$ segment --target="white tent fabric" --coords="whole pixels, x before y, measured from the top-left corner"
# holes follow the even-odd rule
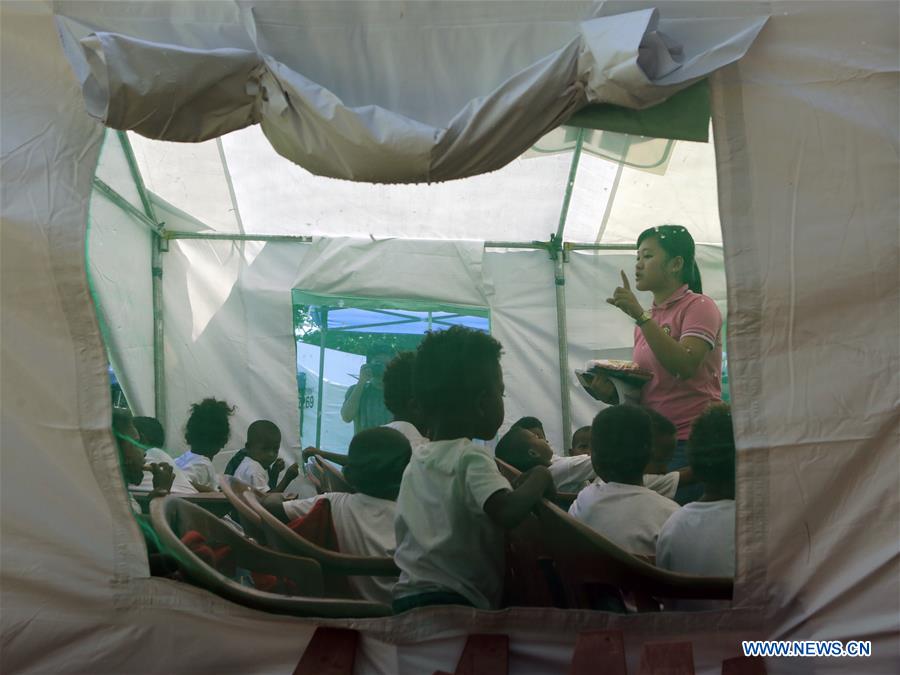
[[[216,21],[242,27],[254,49],[241,49],[230,36],[196,25],[164,42],[152,40],[153,26],[140,26],[135,35],[119,34],[115,19],[108,30],[61,17],[59,23],[66,50],[84,90],[87,111],[110,127],[135,130],[148,137],[177,141],[202,141],[258,122],[277,152],[318,175],[372,182],[433,182],[474,175],[501,168],[585,104],[598,102],[643,107],[662,101],[678,89],[743,56],[766,20],[756,17],[696,25],[684,21],[660,29],[657,9],[596,17],[580,6],[541,39],[521,21],[519,7],[499,5],[485,17],[484,7],[452,2],[440,10],[400,11],[399,21],[387,22],[370,3],[343,3],[340,11],[303,4],[293,7],[261,2],[222,7]],[[493,70],[478,62],[479,77],[460,78],[470,65],[457,57],[462,52],[475,55],[474,44],[492,44],[492,54],[515,48],[517,58],[493,60]],[[330,58],[324,77],[313,75],[317,68],[304,58],[308,49]],[[417,81],[422,93],[408,90]],[[367,62],[365,70],[349,65]]]
[[[150,141],[136,134],[128,134],[148,190],[197,220],[197,224],[182,223],[179,227],[222,233],[289,234],[328,236],[506,241],[545,240],[556,229],[571,163],[571,153],[520,157],[495,172],[432,185],[380,185],[334,180],[316,176],[276,154],[258,127],[250,127],[204,143],[190,144]],[[617,165],[586,153],[580,159],[566,221],[565,238],[572,242],[633,243],[636,223],[680,222],[690,229],[698,242],[722,244],[716,196],[715,159],[713,144],[675,142],[664,174],[624,166],[616,184]],[[607,215],[610,195],[616,195]]]
[[[577,630],[615,628],[626,631],[629,667],[635,672],[641,642],[691,639],[698,673],[719,673],[721,660],[738,654],[740,639],[872,639],[874,656],[866,659],[771,659],[769,673],[895,673],[900,625],[897,518],[900,509],[898,299],[898,5],[891,3],[825,2],[715,3],[675,2],[661,8],[665,17],[723,18],[772,14],[746,58],[711,78],[719,196],[728,283],[731,379],[738,445],[736,608],[719,612],[628,616],[532,608],[490,613],[451,608],[422,610],[392,619],[336,622],[364,632],[357,673],[452,671],[466,633],[499,632],[510,635],[512,674],[565,672]],[[2,11],[2,137],[0,141],[2,266],[2,438],[0,503],[3,649],[0,658],[4,672],[291,672],[318,621],[283,618],[243,609],[198,589],[148,577],[144,545],[130,513],[110,432],[105,349],[89,292],[84,248],[93,173],[104,130],[84,112],[82,91],[59,44],[51,8],[44,4],[3,2]],[[74,3],[65,10],[86,22],[154,23],[145,39],[163,42],[217,20],[210,3]],[[557,3],[527,3],[523,20],[538,40]],[[177,242],[168,255],[187,266],[196,242]],[[220,23],[219,34],[246,50],[245,37]],[[396,22],[391,5],[372,5],[373,16]],[[604,12],[634,10],[635,5],[607,3]],[[208,307],[195,326],[217,324]],[[255,316],[278,313],[264,306],[247,310]],[[485,51],[469,49],[476,64]],[[251,634],[255,649],[243,648]]]

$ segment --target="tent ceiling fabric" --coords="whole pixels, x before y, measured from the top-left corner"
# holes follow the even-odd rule
[[[107,125],[163,140],[198,142],[258,123],[278,153],[317,175],[380,183],[438,182],[489,172],[507,165],[541,137],[588,103],[610,103],[636,108],[651,106],[713,71],[742,57],[767,19],[755,17],[700,21],[701,30],[687,19],[662,26],[653,8],[604,16],[594,7],[576,11],[540,36],[542,24],[521,20],[518,3],[496,8],[498,22],[489,25],[469,3],[448,3],[447,9],[404,12],[394,3],[336,3],[328,9],[301,4],[241,3],[239,13],[224,7],[222,21],[241,26],[248,37],[236,44],[219,30],[203,30],[195,24],[163,42],[156,37],[152,20],[87,25],[61,15],[58,21],[64,49],[83,90],[87,112]],[[318,71],[316,63],[328,62],[328,76]]]
[[[526,154],[497,171],[455,181],[426,185],[385,185],[331,179],[314,175],[275,153],[257,126],[228,134],[217,141],[189,144],[155,141],[129,133],[145,184],[151,192],[199,221],[192,229],[223,233],[282,234],[340,237],[391,237],[488,241],[545,241],[558,224],[571,162],[571,151],[544,155]],[[633,243],[642,228],[674,221],[688,227],[698,242],[721,244],[716,188],[715,151],[713,144],[675,141],[662,174],[625,166],[616,183],[617,163],[585,153],[581,155],[566,222],[565,239],[572,242]],[[232,206],[229,181],[235,198]]]

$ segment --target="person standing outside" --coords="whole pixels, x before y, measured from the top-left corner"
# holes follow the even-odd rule
[[[392,420],[393,416],[384,403],[383,376],[386,366],[394,356],[393,350],[384,343],[371,346],[366,355],[366,362],[360,369],[358,382],[348,388],[341,410],[341,416],[344,422],[354,422],[354,435],[365,429],[384,425]]]
[[[641,390],[641,404],[669,418],[676,426],[677,447],[669,469],[674,470],[687,465],[685,447],[693,421],[703,413],[710,404],[721,400],[722,345],[721,340],[722,317],[714,301],[702,293],[702,282],[695,258],[695,243],[685,227],[665,225],[648,229],[641,233],[637,242],[638,251],[635,272],[635,288],[653,293],[653,306],[645,310],[634,294],[626,274],[622,271],[622,283],[606,301],[625,313],[635,321],[633,360],[641,367],[654,373],[652,378]],[[618,396],[609,378],[597,377],[592,384],[593,393],[602,401],[613,404],[618,403]],[[676,494],[676,500],[683,504],[692,497],[687,489]]]

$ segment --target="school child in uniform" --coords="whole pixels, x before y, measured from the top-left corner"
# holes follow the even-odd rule
[[[650,408],[644,407],[651,419],[652,440],[650,460],[644,470],[644,485],[670,499],[674,499],[679,487],[689,485],[695,482],[693,470],[689,465],[672,471],[667,470],[675,451],[677,442],[675,424],[658,412]]]
[[[589,456],[561,457],[555,455],[548,442],[522,427],[513,426],[501,439],[496,447],[495,456],[499,459],[524,472],[536,466],[543,466],[549,469],[554,481],[555,489],[559,492],[577,493],[593,480],[596,476]]]
[[[266,420],[256,420],[248,427],[246,444],[236,457],[242,453],[242,460],[234,470],[235,478],[260,491],[282,493],[299,474],[299,466],[295,463],[286,469],[281,481],[277,483],[277,477],[284,466],[284,461],[278,457],[281,440],[281,431],[273,422]]]
[[[687,449],[690,463],[704,490],[700,500],[686,504],[667,520],[660,533],[656,549],[656,565],[677,572],[700,575],[733,577],[735,564],[735,447],[730,406],[724,403],[712,405],[694,421]]]
[[[329,500],[332,519],[340,552],[358,556],[391,557],[396,546],[394,523],[396,512],[396,501],[403,473],[410,459],[411,447],[407,438],[398,430],[386,427],[376,427],[361,431],[351,440],[347,460],[343,470],[344,476],[358,492],[354,493],[325,493],[312,498],[281,501],[276,497],[267,497],[264,503],[269,510],[283,521],[287,522],[308,514],[320,499]],[[348,582],[366,599],[386,604],[391,604],[391,591],[397,577],[379,577],[351,576]]]
[[[509,429],[520,428],[528,430],[541,439],[546,441],[546,435],[541,420],[533,416],[526,416],[517,420]]]
[[[164,450],[165,436],[162,425],[156,418],[144,416],[136,416],[131,420],[139,436],[138,440],[144,447],[144,463],[166,464],[172,467],[173,473],[173,482],[170,491],[174,494],[197,494],[198,490],[192,485],[189,478],[176,464],[172,457]],[[142,481],[137,489],[151,491],[153,488],[153,475],[151,471],[145,469]]]
[[[393,416],[393,420],[383,426],[398,430],[409,440],[411,448],[428,441],[422,416],[413,398],[413,371],[416,353],[409,351],[400,353],[389,362],[385,368],[382,381],[384,404]],[[342,466],[348,462],[348,455],[326,451],[311,446],[303,450],[302,456],[305,462],[310,456],[315,455]]]
[[[421,413],[416,404],[413,395],[413,376],[415,361],[415,352],[407,351],[399,354],[387,365],[383,377],[384,403],[393,416],[393,420],[384,426],[398,430],[409,440],[411,447],[415,447],[424,443],[428,442],[425,425]]]
[[[536,467],[525,474],[515,489],[501,475],[491,454],[473,439],[492,440],[503,421],[503,380],[500,366],[501,344],[489,335],[458,325],[444,331],[427,333],[417,351],[414,373],[414,395],[433,440],[413,448],[411,460],[404,474],[397,501],[395,562],[402,572],[393,590],[393,608],[398,613],[421,605],[460,604],[487,610],[500,607],[505,563],[504,530],[517,526],[544,495],[553,493],[552,477],[546,467]]]
[[[136,442],[139,435],[133,423],[131,413],[117,409],[113,410],[112,429],[116,440],[123,477],[128,485],[140,485],[143,479],[145,468],[145,457],[144,452]],[[152,479],[150,498],[155,498],[169,493],[174,476],[171,465],[154,463],[146,467],[151,473]],[[134,497],[130,497],[131,508],[136,514],[140,514],[141,510]]]
[[[591,428],[589,425],[578,428],[573,434],[571,442],[570,456],[590,456],[590,446]]]
[[[593,466],[599,479],[581,491],[569,509],[570,515],[584,522],[617,545],[635,555],[655,556],[658,533],[665,522],[678,508],[677,503],[643,486],[643,470],[650,458],[652,437],[650,416],[643,409],[628,405],[619,405],[602,410],[593,420],[591,441]]]
[[[206,398],[190,407],[190,413],[185,429],[184,439],[190,450],[176,458],[175,463],[186,475],[197,490],[203,492],[210,492],[218,490],[218,483],[212,460],[228,442],[230,435],[230,418],[234,412],[234,407],[213,398]]]

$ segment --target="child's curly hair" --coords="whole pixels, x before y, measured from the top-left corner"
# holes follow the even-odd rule
[[[387,364],[383,377],[383,395],[385,406],[396,417],[401,416],[406,413],[413,395],[413,374],[415,362],[415,352],[406,351],[399,354]]]
[[[223,448],[230,438],[230,424],[229,419],[235,410],[235,406],[229,406],[227,402],[218,400],[214,398],[207,398],[192,405],[186,426],[184,437],[186,442],[193,452],[200,454],[216,453]]]
[[[440,413],[468,411],[474,397],[489,387],[493,374],[499,366],[502,347],[498,341],[489,335],[480,331],[457,325],[442,331],[429,331],[419,346],[416,355],[414,370],[414,395],[427,419]]]
[[[689,462],[699,480],[703,482],[727,483],[734,481],[735,465],[735,445],[731,411],[730,406],[725,403],[716,403],[709,406],[693,423],[687,450]]]

